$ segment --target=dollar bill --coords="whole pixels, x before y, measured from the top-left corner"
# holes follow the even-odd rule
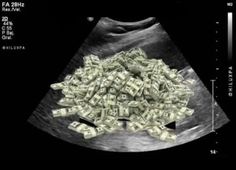
[[[113,56],[102,59],[95,55],[91,54],[83,57],[84,62],[84,66],[76,69],[73,74],[66,75],[62,82],[55,83],[50,86],[53,90],[61,90],[63,97],[56,104],[66,107],[52,110],[53,117],[64,117],[74,115],[91,123],[96,127],[92,127],[84,123],[74,121],[67,128],[82,134],[86,140],[106,133],[112,133],[118,130],[128,130],[134,133],[141,131],[146,130],[149,135],[163,141],[176,141],[176,135],[164,125],[174,121],[179,121],[193,114],[195,111],[187,106],[190,98],[195,94],[191,88],[195,81],[191,79],[184,80],[184,78],[177,69],[172,69],[160,59],[149,58],[143,50],[139,48],[134,48],[127,51],[122,51],[113,55]],[[126,129],[123,120],[126,119],[127,123]]]

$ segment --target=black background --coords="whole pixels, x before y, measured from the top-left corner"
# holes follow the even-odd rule
[[[6,77],[3,84],[7,86],[7,104],[4,105],[6,117],[3,122],[4,127],[3,132],[5,137],[3,139],[4,153],[8,158],[35,159],[80,159],[84,158],[121,159],[131,158],[150,159],[223,159],[231,158],[233,151],[233,142],[232,137],[234,132],[232,124],[233,120],[233,99],[227,96],[227,74],[226,31],[226,3],[186,3],[179,1],[167,4],[129,4],[119,2],[119,4],[114,3],[111,7],[105,6],[102,8],[98,8],[97,4],[86,4],[42,2],[26,2],[26,6],[20,14],[10,13],[2,13],[11,17],[15,25],[15,39],[12,41],[6,43],[12,45],[24,44],[27,50],[19,51],[4,51],[3,54]],[[218,88],[215,92],[218,96],[217,100],[222,108],[227,114],[231,121],[216,132],[189,143],[176,147],[164,150],[140,153],[118,153],[93,150],[76,146],[58,139],[42,131],[37,129],[27,122],[27,120],[49,89],[49,85],[54,82],[76,52],[87,36],[100,18],[95,16],[109,16],[114,19],[122,21],[136,21],[147,18],[147,16],[156,16],[171,38],[183,54],[209,90],[211,91],[211,79],[218,77],[216,84]],[[94,16],[94,20],[90,23],[85,16]],[[210,154],[210,149],[215,149],[219,152],[215,155]],[[220,71],[216,74],[215,67],[220,66]],[[219,53],[215,52],[216,47],[219,47]],[[215,34],[215,30],[219,30],[219,35]],[[220,21],[218,27],[215,21]],[[218,55],[218,62],[214,61]],[[220,40],[217,46],[216,39]]]

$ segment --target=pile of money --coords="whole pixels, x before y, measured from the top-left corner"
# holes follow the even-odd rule
[[[112,133],[119,130],[126,130],[134,133],[140,131],[145,131],[152,137],[165,141],[175,141],[176,137],[173,131],[165,126],[172,122],[179,121],[193,114],[194,110],[187,107],[188,102],[193,93],[189,86],[195,80],[185,80],[176,69],[172,69],[160,59],[150,59],[141,48],[135,48],[128,51],[122,51],[114,55],[101,60],[98,56],[90,55],[84,57],[84,67],[78,68],[71,74],[66,76],[62,82],[52,84],[51,88],[55,90],[61,90],[64,97],[56,103],[64,108],[52,110],[53,117],[65,117],[75,115],[89,123],[88,124],[75,121],[68,125],[68,128],[83,135],[85,139],[92,138],[105,133]]]

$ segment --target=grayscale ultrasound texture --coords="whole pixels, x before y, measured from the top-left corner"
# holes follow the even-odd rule
[[[180,70],[185,79],[191,78],[196,80],[196,83],[190,87],[194,91],[195,95],[191,97],[189,102],[188,107],[194,109],[194,114],[182,121],[176,123],[176,132],[177,138],[175,142],[167,142],[158,140],[150,136],[145,132],[141,132],[133,133],[125,131],[120,131],[110,134],[106,134],[90,139],[84,139],[82,135],[70,130],[67,128],[70,123],[75,120],[80,120],[77,116],[53,118],[50,110],[60,108],[56,103],[62,96],[61,91],[54,91],[50,89],[28,120],[32,124],[42,130],[56,137],[74,144],[90,148],[109,151],[124,152],[137,152],[157,150],[172,147],[195,140],[210,133],[212,129],[212,120],[211,95],[197,75],[174,44],[160,24],[155,18],[148,18],[142,21],[136,22],[121,22],[113,20],[109,18],[101,18],[100,20],[71,60],[63,72],[55,82],[62,81],[66,75],[74,72],[76,68],[83,66],[83,56],[90,54],[98,55],[101,58],[108,57],[118,52],[128,50],[135,47],[139,47],[143,49],[149,58],[163,59],[164,62],[172,68]],[[229,121],[229,120],[218,104],[215,107],[215,114],[220,116],[215,117],[214,124],[216,129],[221,127]]]

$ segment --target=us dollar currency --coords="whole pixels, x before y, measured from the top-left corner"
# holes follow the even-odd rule
[[[90,54],[83,57],[84,62],[84,66],[75,69],[74,73],[66,75],[63,81],[55,83],[49,86],[54,90],[60,90],[63,96],[60,100],[55,102],[64,108],[52,109],[52,117],[59,117],[76,116],[81,120],[85,120],[94,125],[94,127],[87,124],[76,121],[73,122],[67,127],[71,130],[82,134],[85,139],[90,139],[108,133],[114,133],[119,130],[126,130],[135,133],[142,131],[146,131],[150,136],[162,141],[171,142],[177,140],[173,130],[167,129],[166,124],[173,122],[180,121],[194,114],[194,110],[188,107],[189,101],[194,94],[193,84],[196,82],[192,79],[184,79],[179,70],[170,68],[162,59],[156,59],[148,57],[146,53],[140,48],[133,48],[127,51],[122,51],[103,59],[93,54]]]

